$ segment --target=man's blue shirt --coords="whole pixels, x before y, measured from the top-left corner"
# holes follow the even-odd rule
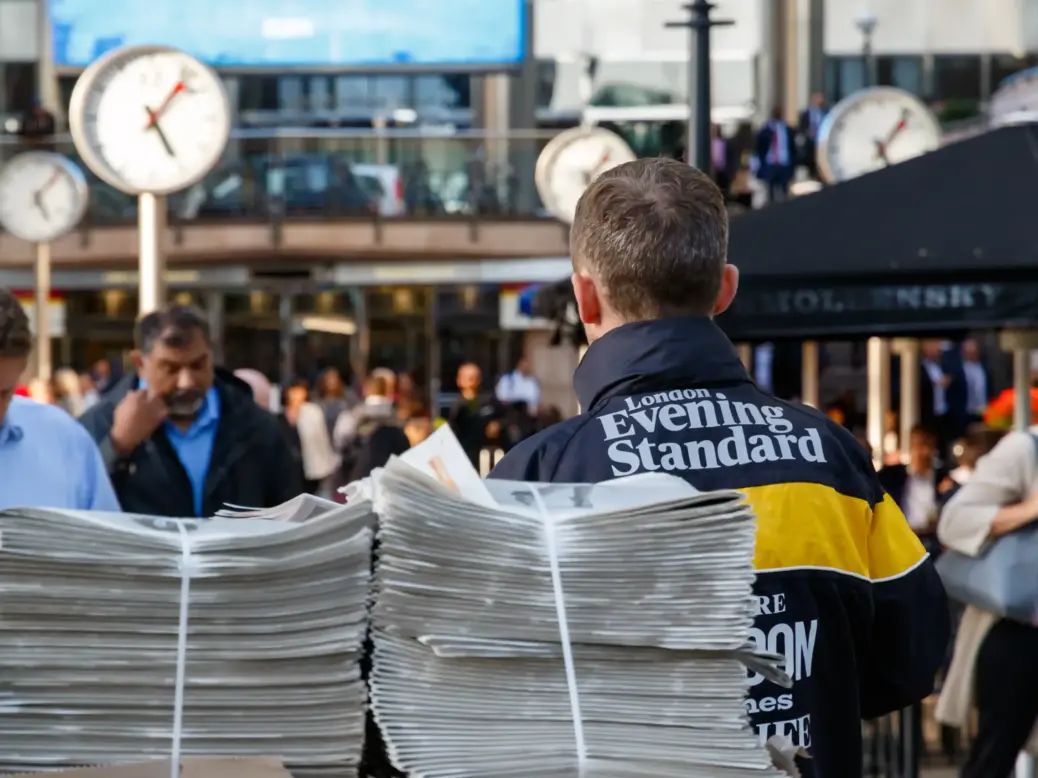
[[[203,511],[205,483],[210,464],[215,438],[220,417],[220,397],[216,389],[211,387],[208,391],[203,405],[193,423],[187,430],[183,431],[168,419],[164,426],[165,432],[183,467],[191,484],[196,517],[201,516]]]
[[[121,511],[98,448],[87,431],[61,408],[38,403],[15,395],[0,428],[0,509],[19,507],[109,511]]]

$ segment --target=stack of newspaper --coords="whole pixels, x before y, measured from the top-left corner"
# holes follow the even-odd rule
[[[748,725],[745,704],[748,667],[788,686],[775,657],[755,654],[750,646],[755,518],[739,493],[699,493],[677,478],[650,474],[597,485],[554,485],[480,481],[449,434],[439,433],[376,475],[375,488],[380,524],[374,619],[375,660],[371,683],[372,704],[394,763],[405,772],[428,777],[555,776],[766,778],[783,775]]]
[[[372,517],[369,503],[343,506],[306,497],[254,518],[172,519],[127,515],[40,510],[0,511],[0,773],[185,756],[278,756],[298,776],[355,776],[362,747],[366,695],[359,664],[367,625]]]

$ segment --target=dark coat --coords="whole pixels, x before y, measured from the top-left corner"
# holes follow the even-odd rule
[[[211,516],[228,504],[249,507],[272,507],[299,495],[303,490],[298,463],[294,461],[285,435],[276,417],[256,404],[247,385],[228,373],[218,370],[214,385],[220,397],[220,412],[204,494],[202,515]],[[110,436],[116,405],[129,393],[138,387],[138,376],[130,373],[104,395],[100,402],[81,416],[80,421],[99,445],[121,505],[126,512],[176,517],[192,517],[195,511],[191,485],[187,474],[162,427],[127,457],[119,457],[111,445]]]

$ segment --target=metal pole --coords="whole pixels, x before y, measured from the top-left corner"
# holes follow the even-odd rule
[[[36,350],[36,377],[48,381],[52,375],[52,337],[49,305],[51,292],[51,247],[49,243],[37,243],[36,248],[35,275],[35,320]]]
[[[711,54],[710,33],[711,27],[732,25],[732,21],[711,19],[710,15],[716,4],[707,0],[696,0],[682,6],[688,14],[688,19],[678,22],[666,22],[665,28],[689,28],[690,34],[688,89],[688,101],[690,113],[688,126],[687,151],[688,161],[703,171],[710,171],[710,151],[711,141],[710,136],[712,103],[711,96]]]
[[[703,170],[699,154],[699,135],[701,128],[698,112],[701,108],[700,83],[698,75],[700,42],[695,25],[689,25],[689,49],[687,82],[687,97],[689,112],[687,127],[686,158],[687,163]]]
[[[1032,421],[1031,416],[1030,393],[1031,385],[1030,376],[1031,372],[1030,349],[1022,347],[1013,348],[1014,413],[1014,429],[1020,431],[1026,431],[1030,428]]]
[[[696,136],[696,166],[699,170],[709,172],[711,167],[711,125],[712,121],[711,70],[710,13],[713,5],[704,1],[695,4],[699,18],[694,32],[697,38],[695,51],[697,61],[696,114],[698,122],[698,128]]]
[[[802,345],[802,362],[801,391],[802,402],[810,407],[818,408],[820,404],[820,379],[819,346],[818,341],[805,341]]]
[[[912,428],[920,422],[920,344],[919,339],[907,339],[900,344],[900,447],[902,459],[907,461],[911,432]]]
[[[146,193],[138,196],[139,251],[139,311],[142,315],[158,310],[164,306],[167,301],[165,256],[163,252],[163,242],[166,230],[167,205],[165,196]]]
[[[890,404],[890,342],[884,338],[872,337],[867,342],[868,393],[867,402],[867,436],[873,451],[874,462],[882,462],[884,451],[885,423]]]

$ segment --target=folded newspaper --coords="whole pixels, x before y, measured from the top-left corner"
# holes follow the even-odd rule
[[[370,484],[379,518],[379,551],[373,612],[374,664],[371,679],[372,706],[394,764],[407,774],[436,778],[607,776],[611,778],[775,778],[789,774],[775,766],[789,751],[774,743],[770,751],[749,728],[745,704],[749,669],[789,686],[777,656],[758,654],[752,647],[754,515],[739,492],[699,493],[679,478],[651,473],[601,484],[536,484],[480,480],[449,431],[443,430],[376,473]],[[354,486],[348,497],[359,499],[364,487]]]
[[[364,505],[343,506],[305,496],[271,513],[275,518],[179,520],[141,516],[41,510],[0,511],[0,774],[160,759],[177,766],[181,756],[278,756],[296,776],[355,776],[362,746],[366,690],[359,674],[369,596],[372,515]]]

